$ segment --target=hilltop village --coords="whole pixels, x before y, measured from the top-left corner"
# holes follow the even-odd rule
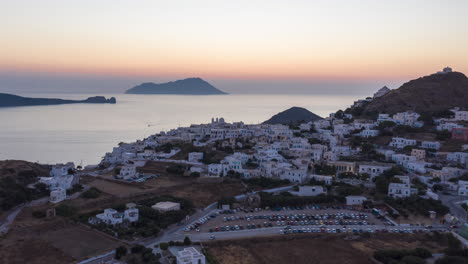
[[[228,244],[214,244],[202,248],[199,243],[242,238],[315,233],[359,235],[366,233],[381,235],[385,240],[386,233],[402,233],[409,236],[421,233],[452,234],[448,239],[456,237],[463,243],[468,236],[468,229],[462,224],[466,222],[468,193],[468,110],[462,105],[440,111],[416,112],[409,109],[394,113],[365,113],[362,109],[375,100],[393,92],[384,86],[371,97],[356,101],[349,108],[332,113],[324,119],[314,115],[313,121],[303,122],[295,120],[274,124],[245,124],[241,122],[228,123],[224,118],[213,118],[207,124],[195,124],[158,133],[132,143],[121,143],[103,157],[99,165],[82,167],[70,163],[51,166],[49,175],[42,175],[31,186],[41,185],[49,193],[49,204],[34,210],[37,218],[45,219],[57,216],[73,219],[91,230],[113,237],[117,249],[101,248],[92,254],[73,258],[81,263],[103,263],[107,261],[127,261],[131,258],[138,260],[148,258],[151,263],[220,263]],[[384,263],[391,258],[374,247],[374,258]],[[451,69],[447,68],[436,75],[451,74]],[[423,259],[428,258],[404,251],[411,256]],[[288,109],[281,114],[288,115]]]

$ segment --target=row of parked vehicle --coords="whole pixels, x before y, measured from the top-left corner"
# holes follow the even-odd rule
[[[282,228],[279,232],[281,234],[305,233],[422,233],[431,232],[431,230],[427,229],[373,229],[367,228],[369,229],[348,228],[342,227],[344,228],[305,228],[295,229],[288,227],[283,230]]]
[[[335,221],[311,220],[310,221],[306,220],[304,221],[277,221],[276,224],[278,226],[284,226],[288,225],[297,226],[302,225],[300,226],[307,225],[321,225],[319,226],[326,225],[374,225],[367,222],[368,221],[364,221],[358,220],[360,221],[336,220]]]
[[[209,230],[210,234],[212,232],[231,231],[240,230],[250,229],[254,229],[266,227],[273,227],[273,223],[269,222],[265,222],[262,224],[247,224],[246,226],[242,225],[225,226],[217,227],[210,229]]]
[[[297,214],[277,215],[279,214],[271,215],[255,215],[235,216],[231,216],[223,217],[224,222],[240,220],[244,220],[249,221],[260,219],[266,219],[272,221],[296,221],[313,220],[317,221],[334,220],[367,220],[368,216],[363,213],[341,213],[329,214],[325,213],[323,214]]]
[[[209,215],[209,216],[201,218],[194,223],[188,226],[183,230],[186,232],[188,232],[192,230],[196,230],[198,232],[200,231],[199,227],[203,225],[209,221],[217,217],[220,213],[218,212],[214,213]]]

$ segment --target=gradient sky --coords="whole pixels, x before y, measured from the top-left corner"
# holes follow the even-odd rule
[[[458,71],[468,73],[468,0],[395,0],[391,1],[369,0],[292,0],[286,1],[264,0],[233,1],[211,0],[174,1],[143,0],[0,0],[0,91],[38,91],[46,87],[55,91],[101,91],[121,91],[135,84],[148,81],[162,81],[197,76],[219,85],[229,92],[273,92],[282,90],[286,84],[294,91],[307,92],[328,85],[349,92],[354,89],[366,90],[381,84],[394,84],[434,72],[449,65]],[[75,81],[73,85],[65,85],[71,81]]]

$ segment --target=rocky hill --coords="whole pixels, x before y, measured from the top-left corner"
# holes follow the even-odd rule
[[[107,100],[105,97],[101,96],[90,97],[84,100],[69,100],[50,98],[36,98],[24,97],[11,94],[0,93],[0,107],[6,107],[29,106],[53,105],[68,104],[84,103],[101,104],[107,103],[111,104],[115,104],[117,100],[113,97]]]
[[[441,74],[434,74],[416,79],[403,84],[400,88],[393,90],[382,96],[375,99],[363,107],[364,112],[370,113],[375,112],[394,114],[395,113],[410,110],[418,112],[433,112],[440,111],[456,107],[468,107],[468,79],[463,73],[455,72],[449,72]]]
[[[302,122],[306,122],[319,120],[323,118],[315,114],[304,108],[298,107],[293,107],[291,108],[286,110],[275,115],[268,120],[262,123],[265,124],[296,124]]]
[[[215,95],[226,94],[226,93],[216,88],[207,82],[199,78],[186,78],[188,79],[179,80],[172,82],[158,84],[152,83],[144,83],[134,87],[126,91],[126,94],[162,94],[185,95]]]
[[[48,176],[50,171],[50,166],[18,160],[7,160],[3,161],[0,161],[0,212],[3,210],[7,210],[17,205],[42,196],[48,193],[44,189],[39,190],[28,188],[27,186],[38,181],[39,176]]]

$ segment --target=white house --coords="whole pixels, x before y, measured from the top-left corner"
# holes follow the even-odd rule
[[[50,172],[50,176],[53,177],[65,176],[68,175],[70,170],[74,170],[75,168],[75,166],[73,162],[68,162],[70,163],[62,164],[58,164],[53,166]]]
[[[176,260],[177,258],[177,264],[206,264],[206,260],[205,256],[193,247],[188,247],[190,248],[185,248],[177,253]]]
[[[441,145],[440,142],[436,141],[423,141],[421,144],[421,148],[429,149],[433,149],[436,150],[440,149]]]
[[[361,174],[365,173],[369,175],[370,175],[371,178],[373,178],[380,175],[385,171],[391,169],[392,167],[391,165],[387,165],[379,164],[378,163],[374,164],[370,163],[371,164],[363,164],[359,165],[359,173]]]
[[[119,175],[117,177],[121,179],[127,180],[135,177],[137,172],[136,171],[136,166],[133,164],[129,165],[126,165],[122,167],[121,167]]]
[[[364,201],[368,200],[367,199],[366,197],[362,196],[346,196],[346,205],[350,206],[355,205],[362,205]]]
[[[409,162],[413,162],[417,160],[417,157],[415,156],[411,156],[404,154],[393,154],[391,158],[393,161],[399,165],[404,166]]]
[[[468,111],[452,110],[450,111],[454,112],[455,116],[454,115],[454,120],[459,121],[468,121]]]
[[[188,154],[188,161],[191,162],[200,162],[203,158],[203,152],[192,152]]]
[[[395,177],[399,179],[402,183],[410,185],[410,178],[411,177],[407,176],[396,175]]]
[[[363,130],[359,133],[360,138],[361,137],[367,138],[371,137],[375,137],[379,135],[379,131],[377,130],[369,129],[365,129]]]
[[[416,172],[419,173],[426,173],[427,171],[426,167],[430,166],[431,164],[431,163],[423,161],[413,161],[405,164],[404,163],[404,168],[410,171]]]
[[[56,188],[50,192],[50,196],[49,201],[53,203],[58,203],[66,199],[66,190],[62,188]]]
[[[403,198],[411,196],[411,189],[409,184],[399,183],[390,183],[388,189],[388,196],[392,197],[393,198]]]
[[[285,179],[295,183],[302,183],[306,180],[307,176],[307,170],[305,169],[298,169],[286,168],[282,171],[284,172],[280,174],[280,179],[284,180]]]
[[[392,118],[394,122],[400,125],[404,125],[421,127],[423,124],[417,120],[421,116],[415,112],[411,111],[406,111],[408,112],[401,112],[394,115],[393,116]]]
[[[180,210],[180,203],[166,201],[164,202],[159,202],[152,206],[152,209],[156,210],[160,212],[176,211]]]
[[[412,139],[408,139],[399,137],[393,137],[390,143],[389,142],[389,146],[396,148],[403,148],[407,146],[414,146],[417,144],[416,140]]]
[[[454,128],[460,128],[464,126],[456,123],[448,122],[444,122],[446,123],[442,123],[438,125],[437,124],[436,130],[441,131],[446,130],[450,131]]]
[[[449,161],[456,162],[462,164],[468,163],[468,153],[464,152],[452,152],[447,154],[447,160]]]
[[[221,176],[221,174],[226,175],[226,174],[228,170],[228,166],[224,164],[209,164],[208,167],[208,172],[210,176]]]
[[[96,218],[100,221],[110,225],[122,224],[125,221],[131,222],[135,222],[138,221],[139,217],[139,212],[137,208],[131,208],[127,209],[122,213],[121,213],[114,209],[110,208],[106,209],[105,209],[103,213],[96,215]]]
[[[326,190],[323,186],[299,186],[299,190],[297,192],[293,191],[290,191],[291,194],[299,196],[316,196],[322,194],[326,194],[327,191]]]
[[[331,184],[333,180],[333,176],[320,175],[312,174],[314,175],[310,175],[310,179],[313,179],[317,181],[323,182],[327,185],[329,185]]]
[[[464,196],[468,196],[468,181],[460,181],[462,180],[458,181],[458,195]]]

